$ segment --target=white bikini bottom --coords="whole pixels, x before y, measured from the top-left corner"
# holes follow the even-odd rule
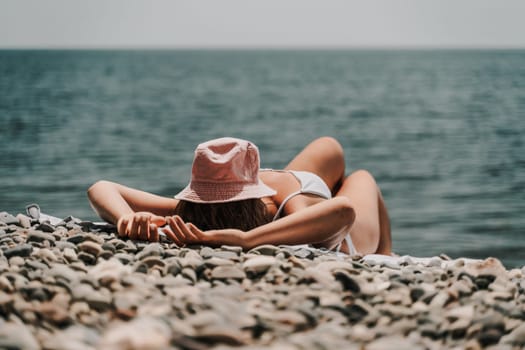
[[[344,239],[346,241],[348,248],[348,254],[352,256],[354,255],[358,255],[358,253],[352,241],[351,237],[349,233],[348,232]],[[336,248],[336,252],[339,253],[342,245],[342,242],[338,244],[338,245]]]

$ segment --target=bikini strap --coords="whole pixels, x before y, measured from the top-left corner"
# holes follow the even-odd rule
[[[295,196],[302,193],[300,190],[295,192],[294,192],[289,195],[283,200],[278,209],[272,220],[273,221],[277,220],[280,216],[282,212],[284,209],[284,207],[289,200]]]

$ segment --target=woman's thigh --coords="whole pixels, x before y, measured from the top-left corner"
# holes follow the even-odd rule
[[[350,233],[354,245],[359,253],[364,254],[376,253],[378,247],[380,238],[380,225],[378,195],[378,188],[374,179],[370,173],[364,170],[358,170],[347,177],[336,195],[348,197],[352,202],[356,215],[355,220],[351,228]]]
[[[316,174],[322,178],[332,191],[339,186],[344,176],[345,167],[343,150],[338,141],[330,137],[322,137],[313,141],[304,148],[285,168],[287,170],[308,171]]]

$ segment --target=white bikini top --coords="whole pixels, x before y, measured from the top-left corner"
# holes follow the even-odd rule
[[[302,194],[311,194],[319,196],[323,198],[328,199],[332,198],[331,192],[329,188],[325,182],[319,176],[314,173],[305,171],[282,170],[262,169],[260,171],[275,171],[288,172],[296,177],[300,184],[300,189],[297,191],[290,194],[283,200],[278,209],[272,221],[274,221],[278,219],[282,213],[287,202],[292,198],[297,195]]]

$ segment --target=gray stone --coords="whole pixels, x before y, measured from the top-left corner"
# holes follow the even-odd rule
[[[54,251],[48,248],[37,248],[33,251],[32,256],[33,258],[37,258],[42,260],[46,262],[47,263],[51,263],[56,262],[60,259],[55,255]]]
[[[48,274],[53,277],[57,280],[61,279],[65,280],[67,284],[71,284],[76,282],[83,274],[80,274],[72,269],[70,266],[62,264],[55,264],[48,270],[47,274]]]
[[[250,338],[249,338],[248,334],[241,332],[236,328],[225,324],[221,324],[217,325],[212,325],[204,328],[197,331],[197,333],[194,338],[209,344],[225,344],[233,346],[237,346],[244,345],[248,343]]]
[[[210,247],[206,246],[205,246],[203,247],[202,247],[199,253],[200,254],[202,258],[206,259],[212,257],[214,252],[214,249]]]
[[[245,272],[249,275],[257,275],[265,272],[273,266],[278,265],[278,261],[275,257],[271,256],[256,256],[245,261],[242,266]]]
[[[204,260],[204,263],[206,267],[213,268],[217,266],[228,265],[234,265],[234,262],[231,260],[221,258],[213,256],[212,257]]]
[[[153,243],[149,243],[136,257],[137,260],[141,260],[147,257],[154,256],[162,257],[164,254],[164,250],[160,244],[155,242]]]
[[[182,269],[182,267],[178,259],[178,258],[173,257],[165,260],[166,266],[166,272],[167,274],[176,275],[180,273]]]
[[[85,233],[78,233],[67,238],[67,241],[72,243],[74,244],[78,244],[83,242],[87,240],[86,235]]]
[[[212,257],[214,257],[228,260],[237,261],[239,260],[239,256],[238,253],[231,251],[225,251],[217,250],[212,253]]]
[[[185,267],[187,268],[183,268],[181,272],[181,275],[185,277],[193,283],[193,284],[196,283],[197,279],[197,275],[195,271],[195,270]]]
[[[246,275],[244,271],[239,268],[235,266],[228,266],[224,265],[226,266],[218,266],[213,269],[211,275],[212,278],[221,280],[234,279],[238,279],[240,280],[246,277]]]
[[[410,339],[397,335],[392,335],[390,336],[382,337],[373,341],[366,345],[366,350],[381,350],[400,349],[423,350],[425,347],[421,345],[413,343]]]
[[[43,340],[43,348],[47,349],[62,350],[69,350],[73,349],[78,350],[92,350],[96,348],[99,341],[100,336],[98,331],[92,328],[91,328],[78,324],[69,327],[60,332],[55,332],[51,335]]]
[[[164,322],[156,318],[148,317],[138,317],[129,322],[113,322],[108,326],[108,330],[104,334],[99,345],[100,348],[109,349],[164,349],[170,348],[171,331],[169,326]]]
[[[73,262],[78,260],[78,257],[74,249],[69,248],[65,248],[63,251],[63,255],[65,259],[69,262]]]
[[[0,212],[0,222],[2,222],[6,224],[7,225],[17,225],[19,224],[19,220],[17,218],[6,212]]]
[[[0,348],[7,349],[28,349],[26,350],[41,349],[36,339],[30,330],[26,325],[22,324],[18,324],[7,322],[0,325]]]
[[[114,282],[119,282],[125,276],[131,274],[131,268],[122,264],[118,259],[113,258],[111,259],[100,262],[95,266],[88,271],[88,275],[92,277],[102,285],[107,286]]]
[[[79,250],[83,252],[85,252],[94,256],[97,257],[103,250],[100,244],[97,243],[89,240],[86,240],[78,245]]]
[[[15,217],[18,219],[19,223],[20,226],[27,229],[31,227],[32,225],[31,226],[32,219],[29,217],[23,214],[19,214]]]
[[[237,253],[237,255],[241,254],[243,252],[243,248],[239,246],[237,246],[223,245],[219,248],[224,251],[228,251]]]
[[[88,265],[93,265],[96,263],[97,259],[97,257],[89,253],[85,252],[80,252],[78,255],[78,259]]]
[[[29,244],[22,244],[8,249],[3,252],[3,253],[6,258],[9,258],[14,256],[27,257],[32,253],[33,247]]]
[[[0,291],[4,291],[8,293],[12,293],[14,290],[13,284],[11,282],[6,276],[2,275],[0,275]]]
[[[127,265],[128,264],[133,261],[134,261],[134,257],[132,255],[125,253],[117,253],[112,257],[115,258],[116,258],[122,262],[122,263]]]
[[[502,336],[501,342],[504,343],[511,344],[519,346],[521,346],[525,345],[525,323],[522,323],[518,326],[508,334],[503,337]]]
[[[339,281],[342,285],[344,290],[349,291],[353,293],[359,293],[361,289],[358,282],[352,275],[345,270],[339,269],[333,272],[335,279]]]
[[[280,252],[282,250],[278,247],[273,245],[262,245],[254,248],[249,251],[248,253],[253,253],[262,255],[266,255],[273,256]]]
[[[42,222],[44,223],[39,224],[36,228],[41,231],[49,233],[51,233],[55,232],[57,228],[53,225],[47,222]]]
[[[62,251],[67,248],[72,249],[76,251],[78,249],[76,244],[74,244],[66,240],[60,240],[60,239],[55,241],[55,247]]]
[[[27,242],[36,242],[41,243],[39,242],[50,241],[48,242],[53,243],[55,242],[55,238],[53,235],[39,231],[30,231],[28,236],[27,238]]]
[[[87,303],[90,307],[100,312],[105,310],[111,307],[112,298],[111,295],[107,289],[96,290],[88,284],[82,283],[75,285],[72,289],[72,295],[74,301],[83,301]]]

